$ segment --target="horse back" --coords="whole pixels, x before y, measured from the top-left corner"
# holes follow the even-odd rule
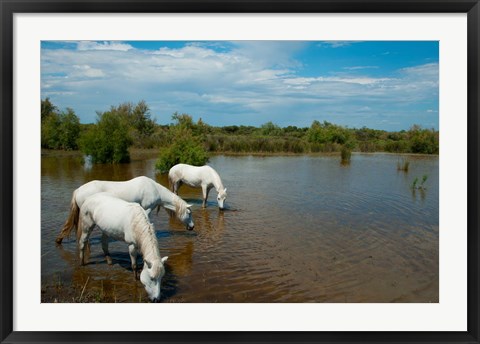
[[[79,207],[82,205],[85,200],[96,193],[107,192],[123,200],[130,202],[144,203],[144,201],[153,202],[155,190],[154,181],[147,177],[142,176],[126,181],[111,181],[93,180],[83,185],[76,190],[76,200]]]
[[[80,209],[80,216],[84,218],[90,219],[91,223],[96,224],[106,234],[111,237],[127,241],[132,235],[131,231],[135,219],[144,218],[147,216],[142,207],[138,204],[125,201],[115,197],[108,193],[102,192],[93,195],[87,198]]]
[[[181,180],[185,183],[195,187],[205,184],[209,185],[212,184],[214,179],[217,174],[211,167],[207,165],[201,166],[195,166],[184,164],[178,164],[171,168],[169,175],[172,181]]]

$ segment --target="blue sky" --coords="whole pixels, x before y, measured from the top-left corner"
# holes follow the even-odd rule
[[[313,120],[326,121],[350,127],[367,127],[392,131],[407,129],[416,123],[426,128],[438,129],[439,85],[439,55],[438,42],[428,41],[201,41],[194,42],[176,41],[165,42],[139,41],[43,41],[41,47],[41,99],[48,97],[59,109],[73,108],[82,123],[95,123],[97,111],[106,111],[113,105],[128,102],[146,101],[150,108],[152,117],[160,124],[170,123],[172,114],[176,111],[190,114],[195,121],[201,118],[206,123],[217,126],[230,125],[259,125],[271,121],[281,126],[295,125],[301,127],[310,126]]]

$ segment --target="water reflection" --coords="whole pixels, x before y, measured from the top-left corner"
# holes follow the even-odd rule
[[[219,173],[230,191],[226,211],[219,211],[215,201],[216,192],[212,190],[211,200],[204,210],[201,206],[201,190],[183,186],[179,195],[192,205],[192,213],[196,226],[194,231],[187,231],[175,217],[170,218],[164,210],[150,216],[155,228],[162,256],[169,256],[162,288],[162,302],[438,302],[438,157],[411,157],[408,173],[397,171],[398,156],[353,154],[349,166],[340,166],[337,157],[320,156],[316,157],[215,157],[209,162]],[[81,157],[44,157],[42,161],[42,287],[42,302],[52,302],[55,298],[64,303],[78,296],[87,282],[88,302],[146,302],[147,298],[141,283],[133,280],[127,246],[122,242],[111,242],[110,249],[115,265],[107,266],[100,246],[98,230],[92,233],[90,264],[79,268],[75,242],[73,238],[56,248],[54,239],[66,218],[72,191],[80,185],[93,179],[126,180],[145,174],[168,188],[167,176],[154,173],[155,159],[133,159],[130,164],[85,166]],[[427,190],[410,188],[414,177],[428,175]],[[58,280],[62,280],[62,288],[55,286]]]
[[[83,158],[84,163],[83,168],[84,166],[84,171],[91,171],[91,170],[93,166],[93,160],[91,156],[89,155],[84,155]]]
[[[180,276],[185,276],[189,274],[192,270],[193,258],[194,245],[193,241],[189,241],[179,250],[175,253],[169,256],[170,265],[172,269],[173,274]]]

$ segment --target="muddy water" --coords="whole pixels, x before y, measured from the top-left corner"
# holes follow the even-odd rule
[[[196,231],[189,232],[175,219],[170,219],[164,210],[152,215],[162,256],[169,256],[162,288],[162,302],[439,302],[438,268],[439,216],[438,157],[409,157],[410,169],[408,173],[397,171],[398,156],[382,154],[365,155],[353,154],[350,166],[342,166],[337,156],[259,157],[212,157],[210,163],[220,174],[228,191],[227,210],[219,211],[215,201],[216,192],[212,190],[207,209],[201,209],[201,191],[183,186],[179,194],[192,205]],[[41,223],[42,251],[42,302],[147,302],[146,294],[140,282],[134,280],[130,265],[127,246],[122,242],[111,242],[109,247],[115,264],[108,267],[102,253],[98,229],[92,234],[89,264],[79,268],[75,240],[69,239],[61,246],[55,246],[54,239],[67,216],[72,190],[91,179],[124,180],[144,174],[167,186],[166,177],[154,175],[154,157],[146,157],[121,165],[84,165],[79,157],[59,157],[43,156],[42,161]],[[413,192],[410,186],[415,178],[427,175],[426,190]]]

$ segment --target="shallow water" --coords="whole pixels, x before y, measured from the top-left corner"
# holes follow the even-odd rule
[[[397,171],[399,156],[384,154],[353,154],[350,165],[341,166],[339,156],[239,157],[214,156],[208,163],[219,172],[228,192],[225,211],[218,211],[215,189],[211,191],[207,209],[201,209],[201,190],[182,186],[179,195],[192,205],[196,231],[188,232],[178,220],[169,218],[164,210],[150,216],[157,232],[161,255],[169,257],[162,285],[162,302],[438,302],[438,252],[439,226],[438,157],[411,156],[409,173]],[[87,266],[79,267],[75,240],[71,239],[56,247],[54,240],[68,214],[70,198],[74,189],[92,179],[125,180],[144,174],[167,186],[166,176],[156,176],[152,157],[133,161],[129,164],[85,166],[79,157],[61,157],[43,156],[42,161],[41,221],[42,251],[42,302],[100,301],[105,302],[147,302],[147,296],[140,282],[134,280],[126,243],[110,242],[110,249],[115,265],[109,266],[105,263],[97,229],[92,233],[90,258]],[[427,174],[426,190],[413,192],[410,186],[416,177],[420,179]]]

